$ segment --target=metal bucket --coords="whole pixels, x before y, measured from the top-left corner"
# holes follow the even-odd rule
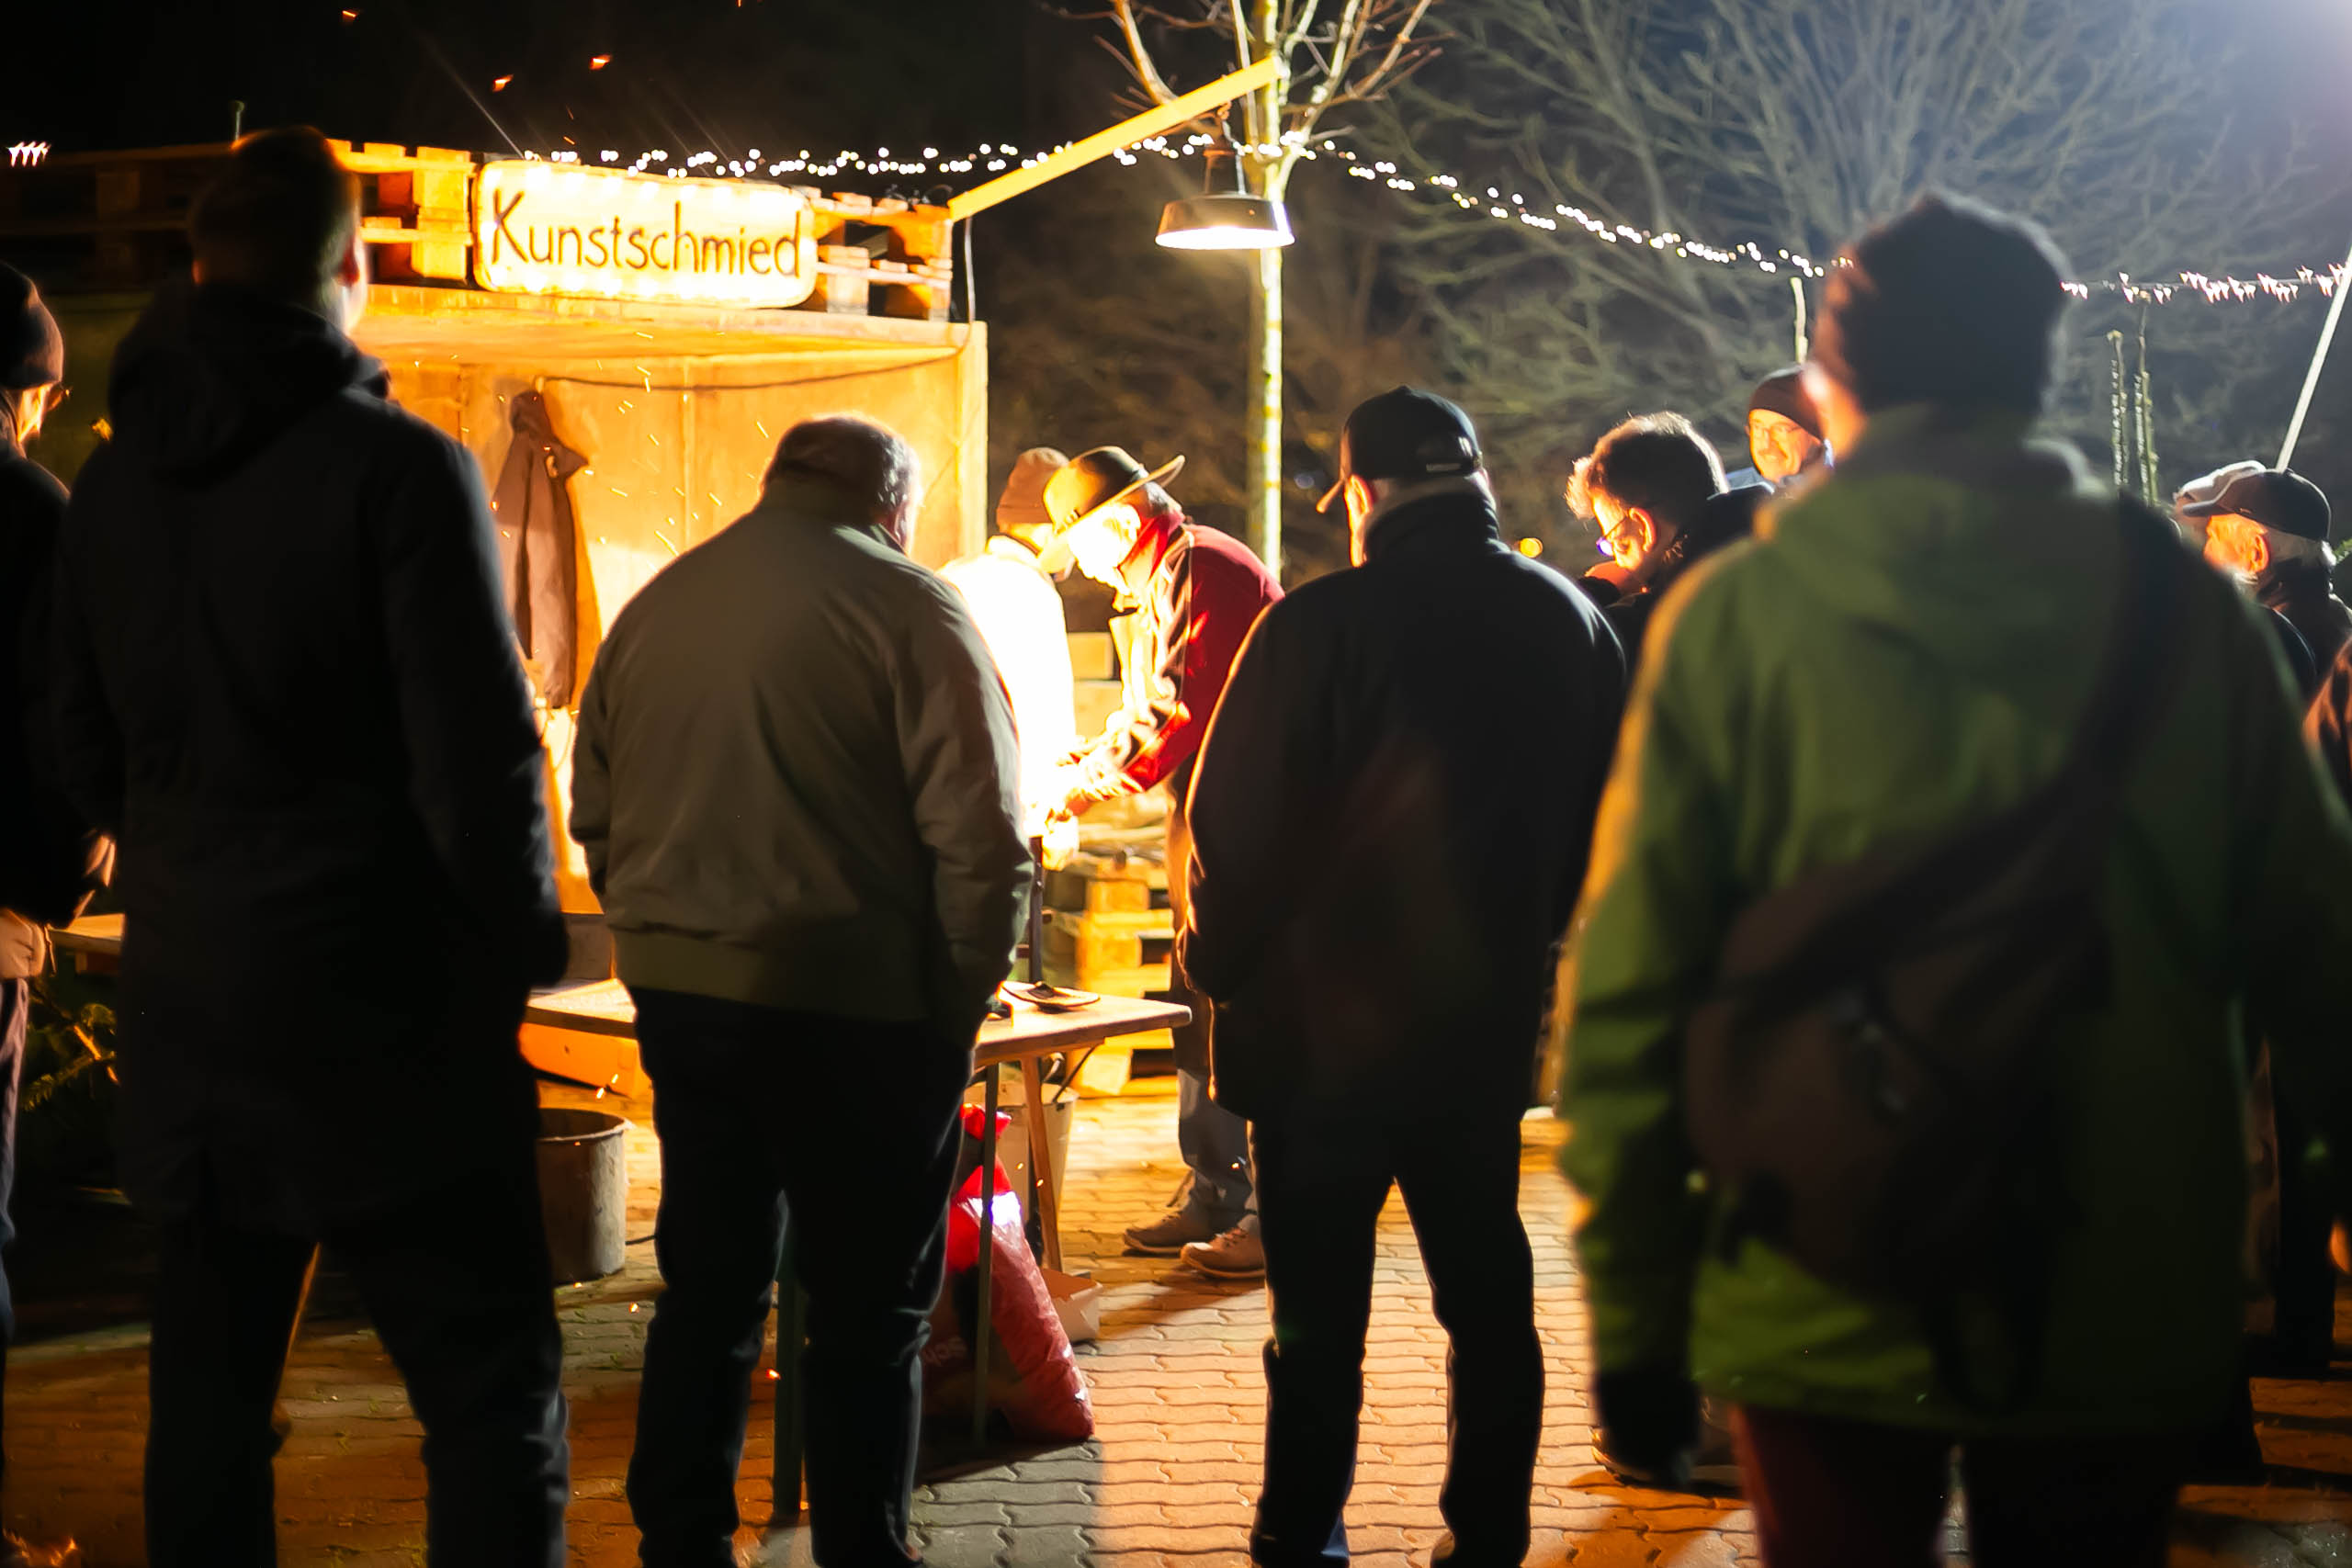
[[[623,1117],[601,1111],[541,1107],[537,1165],[545,1228],[554,1278],[558,1283],[575,1283],[602,1278],[620,1270],[625,1259],[628,1181]]]

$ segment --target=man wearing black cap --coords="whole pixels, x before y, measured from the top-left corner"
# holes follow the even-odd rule
[[[1803,381],[1801,367],[1792,366],[1765,378],[1751,394],[1747,421],[1749,447],[1756,471],[1768,483],[1781,488],[1830,461],[1821,416]]]
[[[2205,523],[2205,558],[2243,582],[2256,600],[2286,618],[2302,638],[2318,671],[2326,671],[2352,635],[2352,609],[2335,596],[2330,581],[2335,557],[2329,547],[2330,505],[2320,488],[2290,469],[2264,469],[2233,477],[2215,496],[2180,507],[2179,516]]]
[[[1182,954],[1195,983],[1214,998],[1213,1093],[1251,1121],[1274,1326],[1267,1347],[1266,1471],[1251,1541],[1257,1562],[1278,1565],[1343,1561],[1379,1214],[1393,1183],[1402,1189],[1450,1343],[1449,1472],[1439,1504],[1451,1534],[1432,1561],[1460,1568],[1515,1566],[1529,1547],[1530,1492],[1541,1434],[1544,1366],[1532,1314],[1531,1251],[1517,1212],[1521,1135],[1551,982],[1548,959],[1573,910],[1626,680],[1623,655],[1599,614],[1566,581],[1505,546],[1474,428],[1447,400],[1401,387],[1359,405],[1346,423],[1332,502],[1345,500],[1354,568],[1307,584],[1264,615],[1236,668],[1206,743],[1192,799],[1195,864]]]
[[[104,846],[56,791],[47,746],[32,744],[46,728],[46,710],[28,716],[20,705],[43,690],[39,660],[46,643],[48,592],[54,547],[68,500],[63,487],[24,451],[62,399],[64,358],[62,335],[30,277],[0,263],[0,1248],[14,1236],[7,1207],[13,1184],[17,1095],[28,1032],[30,983],[50,964],[49,926],[72,919],[102,861]],[[0,1530],[0,1568],[33,1562],[67,1562],[56,1547],[29,1548],[10,1532]],[[0,1389],[5,1389],[5,1356],[16,1325],[6,1273],[0,1273]]]
[[[1123,703],[1102,736],[1066,762],[1053,795],[1062,815],[1079,816],[1102,800],[1166,784],[1170,800],[1165,860],[1172,918],[1182,925],[1192,842],[1187,807],[1196,755],[1236,657],[1261,612],[1281,598],[1281,589],[1257,558],[1238,539],[1189,521],[1164,487],[1183,467],[1181,456],[1150,471],[1116,446],[1082,452],[1047,479],[1042,500],[1055,536],[1042,551],[1041,569],[1057,576],[1075,568],[1113,589],[1137,623],[1125,646]],[[1245,1124],[1208,1096],[1208,1010],[1196,1000],[1180,955],[1172,964],[1171,993],[1194,1006],[1195,1020],[1173,1037],[1180,1080],[1179,1145],[1191,1175],[1166,1215],[1124,1233],[1128,1249],[1149,1256],[1180,1256],[1196,1270],[1245,1279],[1263,1272]]]

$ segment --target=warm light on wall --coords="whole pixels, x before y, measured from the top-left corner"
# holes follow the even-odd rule
[[[788,188],[749,182],[650,176],[566,164],[506,160],[483,164],[473,185],[474,279],[485,289],[771,308],[797,307],[813,293],[816,273],[815,227],[808,202]]]

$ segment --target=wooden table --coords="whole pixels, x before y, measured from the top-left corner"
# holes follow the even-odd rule
[[[1107,996],[1084,1008],[1069,1012],[1045,1012],[1016,999],[1012,1018],[985,1022],[975,1044],[975,1066],[981,1069],[1017,1064],[1021,1071],[1027,1126],[1031,1129],[1031,1168],[1035,1181],[1046,1266],[1057,1269],[1063,1265],[1057,1225],[1059,1197],[1045,1127],[1043,1057],[1088,1052],[1106,1039],[1182,1025],[1191,1020],[1190,1010],[1176,1004]],[[634,1039],[635,1009],[621,981],[606,980],[555,987],[534,995],[525,1012],[526,1022]],[[983,1168],[992,1171],[994,1160],[994,1076],[989,1077],[986,1091],[989,1117],[984,1136]]]
[[[84,917],[67,927],[51,931],[53,945],[58,951],[74,953],[79,957],[116,958],[120,954],[124,917],[119,913]]]
[[[1048,1013],[1015,998],[1011,1018],[984,1022],[975,1043],[975,1066],[984,1073],[984,1112],[979,1161],[983,1230],[993,1228],[998,1066],[1017,1062],[1022,1073],[1030,1159],[1048,1268],[1061,1268],[1057,1185],[1054,1177],[1041,1066],[1044,1056],[1089,1051],[1107,1038],[1187,1024],[1193,1016],[1185,1006],[1106,996],[1075,1011]],[[789,1234],[779,1271],[774,1494],[777,1511],[798,1512],[805,1453],[805,1434],[796,1352],[806,1337],[805,1306],[792,1280]],[[634,1038],[635,1009],[625,987],[616,979],[553,988],[535,995],[526,1010],[526,1022]],[[992,1322],[992,1244],[985,1237],[977,1251],[977,1330],[971,1348],[974,1384],[973,1438],[976,1448],[984,1443],[988,1411],[989,1326]]]

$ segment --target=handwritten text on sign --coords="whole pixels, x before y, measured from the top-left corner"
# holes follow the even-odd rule
[[[812,293],[816,273],[815,229],[806,198],[780,186],[729,181],[662,177],[528,161],[498,161],[481,165],[475,181],[473,228],[475,280],[486,289],[763,307],[796,307]]]

